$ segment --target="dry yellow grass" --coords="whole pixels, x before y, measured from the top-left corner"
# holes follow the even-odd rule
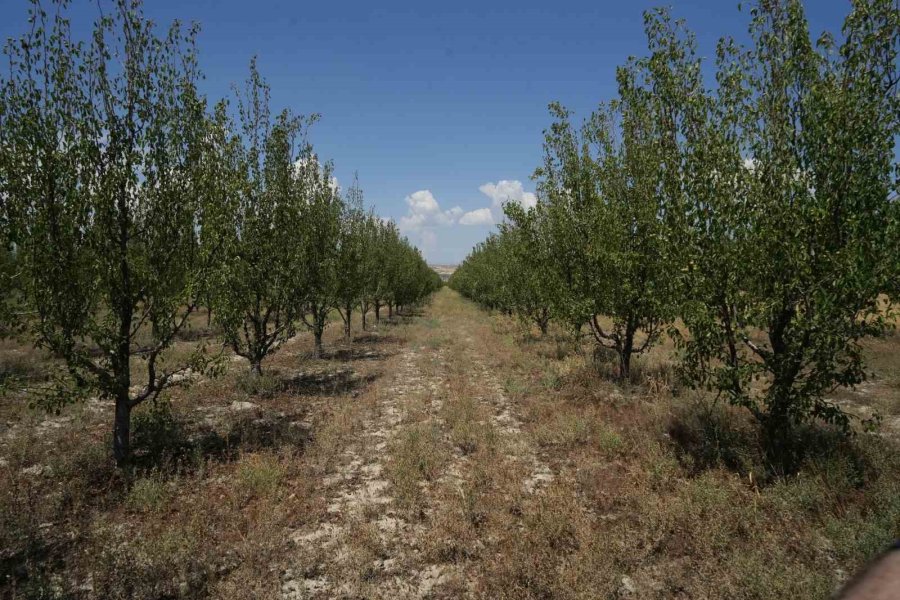
[[[14,393],[0,404],[4,427],[0,434],[0,595],[15,598],[292,598],[369,597],[594,598],[825,598],[900,530],[900,458],[889,426],[900,410],[897,368],[900,342],[896,335],[871,342],[873,377],[869,385],[840,397],[858,409],[877,408],[886,416],[882,435],[861,435],[849,442],[810,433],[815,456],[795,478],[767,479],[752,424],[744,413],[678,389],[665,344],[639,360],[637,380],[621,387],[606,377],[589,350],[556,330],[543,339],[511,319],[485,313],[446,289],[420,314],[400,318],[344,347],[337,326],[328,330],[327,346],[336,352],[327,360],[310,360],[311,338],[302,335],[269,360],[264,380],[247,380],[245,362],[232,360],[225,376],[171,392],[165,410],[142,407],[135,418],[137,460],[131,470],[117,470],[108,457],[109,406],[97,401],[65,408],[58,417],[28,411]],[[22,371],[17,346],[0,346],[4,369]],[[38,378],[43,357],[23,348],[20,353],[34,356],[25,371]],[[177,352],[188,352],[205,334],[180,341]]]

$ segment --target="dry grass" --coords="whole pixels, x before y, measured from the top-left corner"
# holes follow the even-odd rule
[[[327,330],[326,346],[341,354],[328,360],[311,361],[312,336],[301,335],[268,361],[266,384],[248,385],[244,361],[232,361],[225,376],[172,390],[158,406],[139,406],[133,420],[134,465],[124,470],[116,469],[109,457],[110,404],[96,400],[64,407],[57,416],[28,409],[26,397],[13,390],[0,401],[0,511],[0,597],[17,598],[273,598],[280,592],[283,567],[292,549],[288,533],[322,510],[318,488],[322,478],[339,466],[341,452],[374,407],[369,389],[403,340],[401,327],[364,335],[351,347],[343,346],[338,326]],[[0,372],[24,380],[38,380],[51,362],[42,353],[8,341],[0,348]],[[201,343],[216,343],[201,314],[194,326],[172,349],[170,358],[186,357]]]
[[[500,540],[481,580],[489,597],[574,598],[630,596],[645,598],[821,598],[830,596],[839,584],[900,534],[900,499],[887,490],[900,488],[898,445],[886,427],[882,435],[862,435],[844,442],[828,431],[811,427],[806,436],[811,458],[799,475],[786,479],[767,479],[756,428],[745,413],[678,390],[665,344],[640,358],[631,381],[623,387],[611,384],[603,358],[573,347],[566,354],[561,331],[540,339],[501,316],[493,316],[485,351],[506,382],[505,388],[524,412],[528,433],[552,464],[556,478],[543,496],[526,499],[515,535],[491,534]],[[900,399],[884,388],[894,381],[900,356],[900,342],[895,335],[869,343],[874,385],[856,392],[887,416],[900,412]]]
[[[326,345],[337,352],[330,360],[310,361],[311,339],[303,335],[269,360],[263,380],[247,379],[245,362],[233,361],[226,376],[173,391],[163,408],[142,407],[134,419],[138,459],[131,470],[116,470],[107,455],[110,408],[102,402],[66,407],[58,417],[29,412],[10,397],[0,407],[5,428],[0,431],[0,595],[15,598],[258,598],[287,597],[680,598],[825,598],[900,532],[900,455],[890,420],[900,414],[900,338],[895,334],[869,343],[873,376],[865,386],[837,397],[860,412],[876,409],[886,417],[882,433],[841,440],[822,428],[805,432],[811,458],[795,477],[768,476],[755,425],[744,412],[678,389],[665,344],[637,360],[633,380],[619,385],[608,378],[609,363],[559,330],[542,339],[513,319],[484,313],[445,289],[421,317],[400,318],[347,348],[338,344],[339,327],[330,328]],[[25,371],[12,360],[4,369],[40,378],[40,356]],[[181,340],[179,353],[206,338]],[[16,351],[0,347],[0,361]],[[291,541],[299,533],[309,542]]]

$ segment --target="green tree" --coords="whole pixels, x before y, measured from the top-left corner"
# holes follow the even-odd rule
[[[727,40],[719,44],[718,94],[712,99],[703,132],[684,130],[690,252],[684,265],[687,296],[682,313],[690,334],[682,340],[685,374],[692,383],[719,391],[734,403],[748,408],[762,424],[775,465],[786,471],[796,467],[803,451],[794,441],[797,427],[813,418],[850,430],[848,415],[827,397],[836,387],[858,385],[865,377],[861,339],[884,331],[887,316],[878,298],[897,274],[897,258],[887,251],[896,216],[889,199],[897,193],[896,145],[898,132],[897,55],[900,38],[900,12],[891,0],[857,0],[845,21],[840,46],[828,35],[813,44],[800,2],[768,0],[753,7],[750,31],[755,45],[746,52]]]
[[[367,276],[366,269],[368,265],[365,260],[366,245],[369,241],[367,234],[367,228],[372,215],[366,214],[363,208],[363,193],[358,181],[358,177],[354,177],[354,182],[347,191],[341,221],[337,266],[338,277],[336,295],[338,310],[344,324],[344,336],[348,343],[351,339],[352,314],[355,308],[363,303]],[[369,306],[363,306],[362,310],[364,319]]]
[[[381,316],[380,312],[382,307],[392,302],[392,295],[396,285],[398,269],[395,241],[399,240],[400,236],[396,224],[392,221],[383,221],[379,223],[376,247],[375,260],[377,272],[377,281],[372,301],[374,306],[376,323],[380,321]]]
[[[305,234],[302,216],[309,189],[307,181],[297,175],[295,163],[307,159],[312,151],[305,139],[305,131],[317,117],[300,118],[284,110],[273,122],[269,107],[269,88],[258,72],[254,59],[244,93],[239,96],[240,137],[221,140],[220,164],[222,169],[217,178],[220,200],[227,208],[231,219],[225,234],[226,257],[220,262],[215,287],[211,290],[215,319],[222,326],[226,341],[237,355],[248,359],[252,374],[262,374],[262,360],[294,335],[301,313],[301,303],[305,289]],[[219,130],[224,134],[234,128],[227,125]]]
[[[508,204],[504,210],[512,222],[501,224],[496,255],[497,264],[491,269],[499,285],[497,302],[506,309],[515,312],[522,320],[536,324],[543,335],[547,333],[553,308],[559,305],[558,296],[561,292],[561,282],[556,269],[549,267],[555,263],[554,247],[543,207],[531,210],[527,210],[517,204]]]
[[[378,217],[368,214],[364,220],[360,231],[362,251],[360,259],[361,286],[359,302],[361,314],[361,325],[363,330],[367,330],[367,316],[369,311],[373,309],[377,296],[380,276],[379,263],[379,251],[378,247],[382,222]]]
[[[198,233],[207,226],[200,218],[214,210],[199,181],[208,164],[201,144],[206,127],[205,102],[197,93],[196,28],[184,31],[177,22],[162,37],[142,15],[140,2],[117,0],[111,12],[99,18],[87,43],[72,37],[64,1],[54,2],[51,16],[35,1],[27,34],[4,47],[10,70],[0,85],[0,194],[9,243],[16,251],[15,275],[22,305],[17,314],[32,341],[65,361],[65,367],[36,398],[50,409],[94,391],[114,401],[113,454],[120,463],[129,456],[131,410],[143,401],[154,400],[187,370],[207,365],[201,353],[186,363],[172,364],[164,353],[197,305],[196,291],[218,257],[214,248],[199,244]]]
[[[510,314],[514,312],[516,306],[512,296],[510,275],[516,271],[510,263],[509,251],[506,247],[506,237],[502,234],[496,233],[490,235],[486,240],[478,244],[474,248],[450,278],[449,284],[451,288],[488,309],[497,310]]]
[[[619,96],[608,107],[593,114],[578,132],[569,123],[570,114],[556,104],[550,107],[557,119],[546,134],[544,166],[535,173],[539,181],[539,202],[535,212],[543,215],[548,243],[531,242],[530,247],[535,257],[545,257],[543,269],[555,272],[559,287],[555,311],[576,327],[586,320],[597,344],[617,353],[620,378],[629,378],[633,355],[643,353],[658,341],[665,323],[674,316],[674,261],[665,218],[667,205],[666,115],[652,90],[652,73],[642,78],[647,69],[643,63],[635,61],[617,71]],[[608,317],[612,324],[605,326],[601,317]]]
[[[340,246],[344,204],[333,177],[333,167],[329,162],[322,166],[314,154],[298,164],[299,177],[304,183],[304,187],[307,192],[303,202],[302,217],[304,277],[301,318],[314,337],[314,357],[319,358],[323,356],[322,338],[331,310],[338,306],[339,285],[345,274],[339,272]]]

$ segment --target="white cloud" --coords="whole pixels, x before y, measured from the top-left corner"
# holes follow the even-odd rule
[[[429,227],[452,225],[465,213],[461,207],[456,206],[446,211],[442,210],[437,200],[430,190],[419,190],[407,196],[405,200],[408,206],[408,214],[400,218],[399,224],[401,229],[407,231],[419,231]]]
[[[517,180],[501,180],[496,183],[490,182],[483,184],[478,189],[492,201],[491,208],[494,215],[498,217],[502,215],[502,205],[507,202],[515,202],[526,208],[531,208],[535,206],[537,202],[537,198],[534,193],[525,191],[522,182]]]
[[[439,205],[430,190],[420,190],[406,197],[406,201],[410,208],[410,211],[415,214],[434,214],[440,212]]]
[[[428,256],[444,247],[444,236],[449,235],[453,239],[468,235],[460,233],[454,234],[443,230],[457,225],[464,226],[490,226],[503,221],[504,217],[502,206],[508,202],[515,202],[527,208],[535,207],[537,200],[535,193],[525,191],[523,184],[517,180],[500,180],[480,185],[479,190],[492,201],[490,206],[467,211],[457,205],[445,211],[430,190],[419,190],[406,197],[407,213],[398,220],[398,227]]]
[[[462,215],[458,222],[462,225],[490,225],[494,223],[494,219],[489,208],[480,208],[482,209],[473,210]]]

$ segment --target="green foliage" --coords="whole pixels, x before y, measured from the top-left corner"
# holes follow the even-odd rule
[[[185,31],[177,23],[162,36],[142,14],[139,4],[118,0],[113,10],[98,19],[89,42],[74,39],[65,14],[67,3],[58,1],[52,17],[35,2],[28,34],[5,45],[10,71],[0,84],[0,195],[3,201],[4,250],[15,248],[15,273],[3,277],[16,283],[19,318],[35,343],[65,360],[66,370],[58,384],[43,389],[44,404],[52,408],[72,396],[65,389],[93,390],[117,402],[114,450],[119,459],[128,453],[127,416],[133,406],[157,396],[191,365],[165,365],[159,359],[196,306],[198,285],[217,258],[213,249],[199,243],[199,233],[217,206],[201,182],[209,165],[203,142],[206,125],[205,100],[197,93],[196,27]],[[148,384],[132,392],[131,358],[142,357]]]
[[[761,2],[752,9],[750,49],[724,38],[718,45],[715,89],[706,88],[693,36],[664,9],[645,14],[649,56],[632,59],[617,72],[618,96],[575,129],[567,110],[552,103],[554,122],[545,133],[545,162],[536,172],[539,201],[534,209],[506,206],[509,223],[470,254],[450,280],[456,290],[488,307],[530,316],[538,309],[577,328],[587,322],[598,344],[617,352],[620,376],[628,376],[631,355],[653,346],[666,323],[684,322],[670,328],[680,350],[682,375],[691,386],[708,389],[749,410],[761,424],[775,470],[794,471],[802,458],[804,445],[793,443],[802,426],[813,419],[851,431],[849,416],[827,397],[836,388],[860,384],[866,375],[860,342],[889,328],[893,310],[884,295],[896,296],[900,275],[897,143],[900,132],[897,57],[900,46],[900,10],[889,0],[854,1],[839,44],[827,34],[813,43],[799,0]]]
[[[311,148],[305,139],[306,128],[317,119],[297,117],[285,110],[272,120],[269,106],[269,89],[257,70],[254,59],[244,93],[238,100],[240,119],[240,137],[229,137],[227,132],[236,130],[223,113],[219,153],[226,170],[219,179],[222,197],[230,204],[228,225],[223,234],[223,258],[218,265],[216,281],[211,293],[214,316],[224,330],[226,340],[235,353],[248,359],[254,372],[261,373],[261,360],[295,333],[296,324],[302,311],[301,301],[305,286],[305,237],[303,229],[305,203],[313,193],[308,178],[300,176],[295,164],[311,161]]]
[[[890,199],[897,194],[896,144],[898,131],[897,64],[900,12],[890,1],[856,2],[844,23],[844,41],[839,47],[826,35],[817,46],[811,41],[801,5],[795,1],[765,3],[754,9],[750,30],[755,44],[747,51],[723,40],[719,47],[717,92],[679,99],[684,111],[696,115],[695,122],[682,126],[684,167],[684,300],[682,315],[690,334],[681,338],[685,374],[691,383],[717,390],[734,403],[748,408],[764,426],[774,463],[781,469],[795,469],[803,449],[789,442],[798,426],[813,418],[850,430],[849,417],[826,396],[837,387],[858,385],[866,377],[860,340],[884,331],[889,314],[878,298],[896,280],[897,261],[888,251],[897,213]],[[663,13],[647,31],[659,40],[668,24]]]
[[[113,452],[121,462],[129,455],[131,410],[145,400],[155,401],[166,388],[188,382],[192,373],[218,374],[222,364],[203,347],[180,361],[165,353],[202,303],[222,327],[226,343],[259,374],[263,358],[294,334],[303,320],[314,330],[317,353],[330,310],[380,298],[394,305],[418,302],[439,287],[439,279],[393,226],[362,213],[360,190],[348,203],[341,198],[329,163],[321,164],[307,139],[307,129],[318,117],[299,117],[286,110],[271,117],[268,89],[253,60],[244,94],[238,94],[236,119],[224,100],[210,110],[198,90],[197,27],[184,30],[177,22],[163,35],[144,17],[139,0],[111,0],[112,10],[103,10],[88,41],[77,40],[70,28],[66,0],[56,0],[48,11],[34,0],[28,33],[4,46],[9,67],[0,85],[0,334],[21,334],[62,361],[31,394],[34,403],[51,409],[94,393],[116,401]],[[144,386],[133,386],[135,364],[145,369]]]
[[[351,334],[351,320],[354,309],[363,302],[367,279],[366,269],[370,267],[366,260],[369,237],[369,228],[374,226],[374,215],[363,210],[363,192],[359,184],[358,177],[355,176],[353,183],[346,193],[344,211],[341,222],[336,272],[341,274],[337,281],[337,288],[335,292],[337,308],[344,323],[344,338],[349,341]]]

